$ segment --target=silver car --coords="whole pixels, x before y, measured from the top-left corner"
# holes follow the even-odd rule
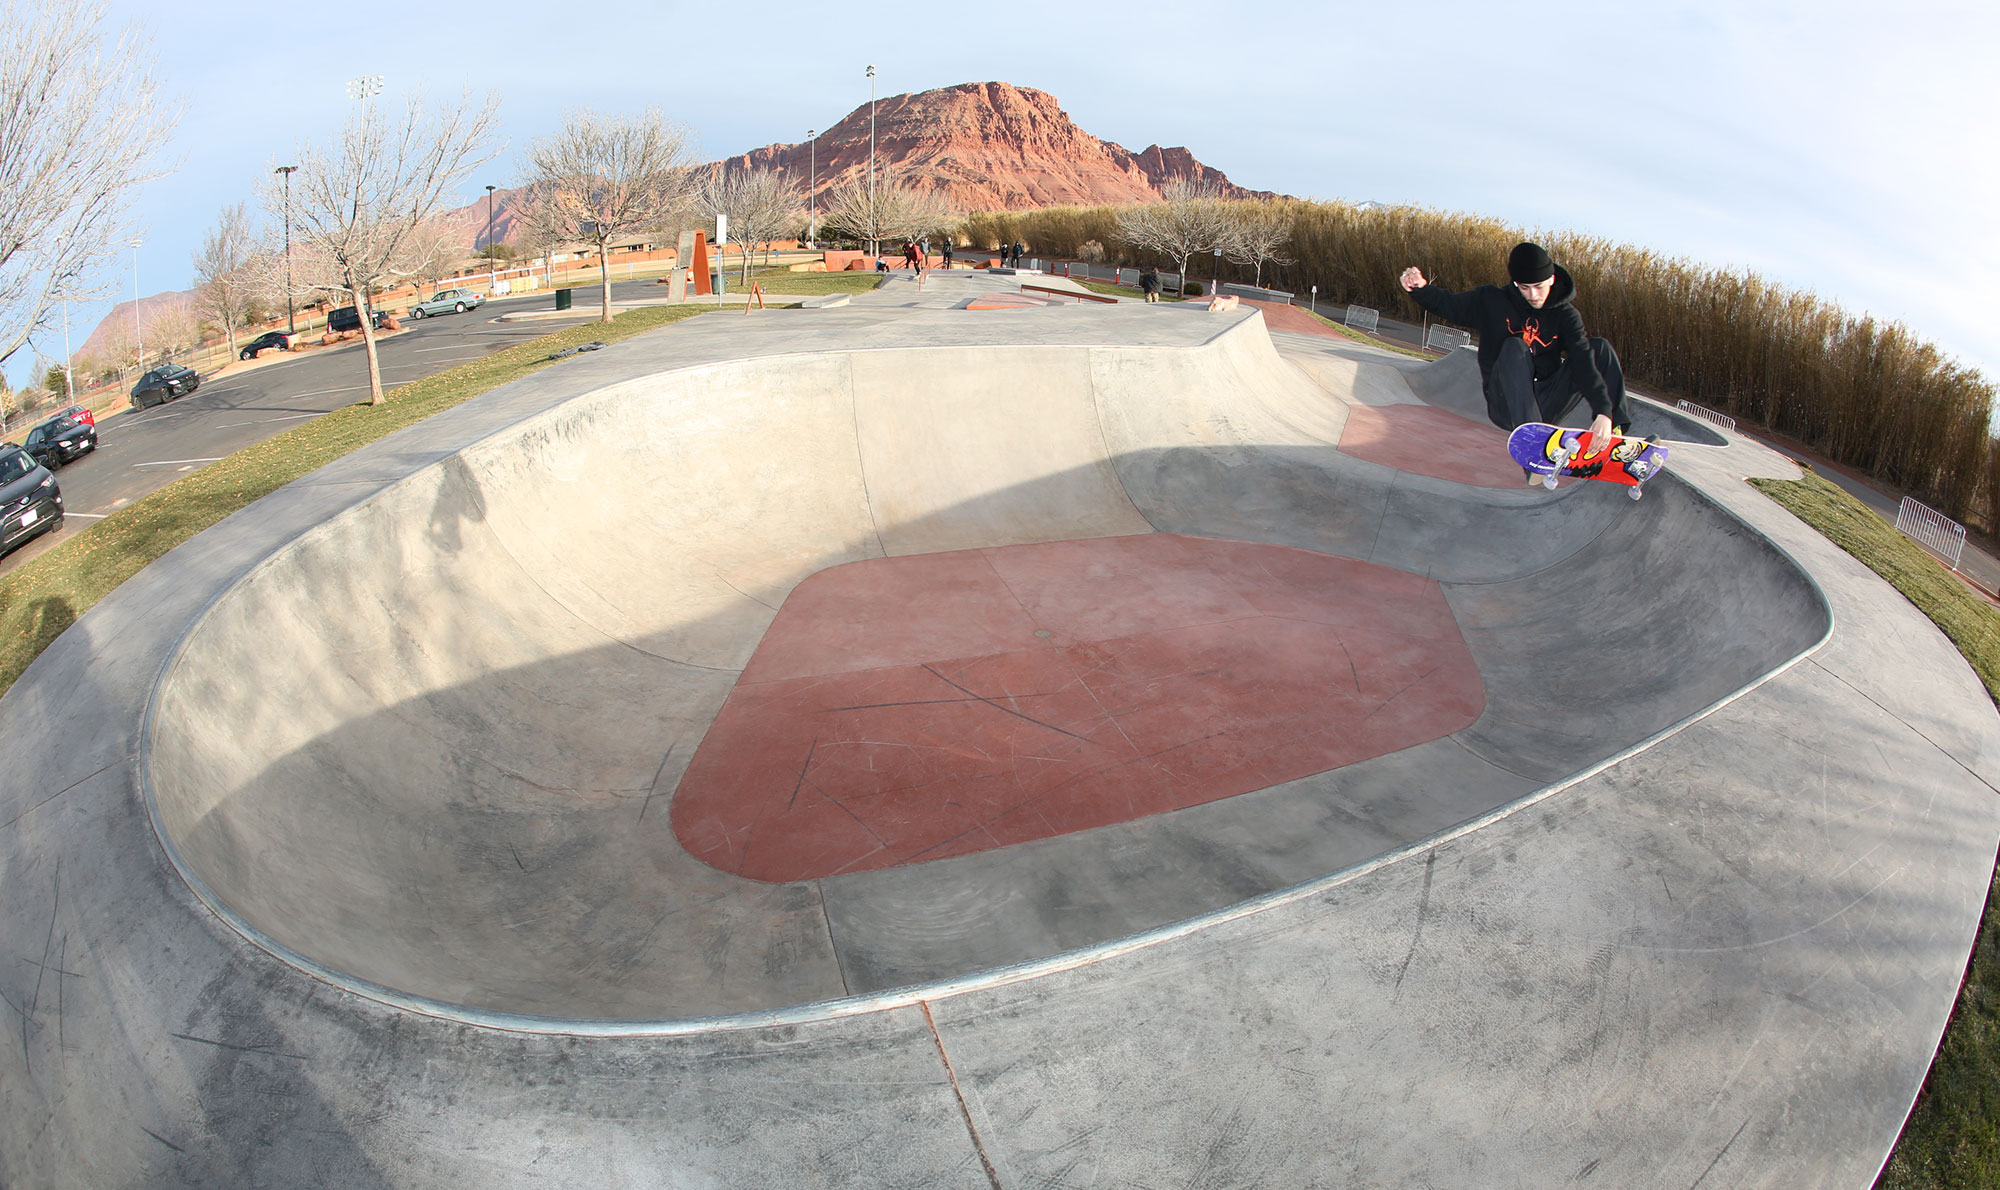
[[[409,312],[413,319],[453,313],[462,313],[470,309],[475,309],[485,302],[484,295],[474,290],[456,288],[439,291],[411,308]]]

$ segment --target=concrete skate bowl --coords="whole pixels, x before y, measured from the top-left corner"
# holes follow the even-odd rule
[[[1500,810],[1670,730],[1815,649],[1831,623],[1820,592],[1781,551],[1669,475],[1635,504],[1607,485],[1492,491],[1398,472],[1340,454],[1341,403],[1282,360],[1254,316],[1177,346],[948,346],[748,359],[632,378],[516,424],[293,539],[221,596],[188,634],[155,688],[143,760],[157,828],[190,885],[233,926],[283,959],[392,1004],[524,1028],[669,1028],[720,1018],[759,1019],[1034,962],[1056,963],[1337,873]],[[853,640],[794,631],[789,648],[847,650],[844,675],[963,659],[964,642],[926,639],[927,625],[959,618],[950,581],[903,590],[893,568],[989,559],[1083,575],[1072,602],[1119,605],[1118,584],[1163,584],[1129,556],[1135,540],[1169,554],[1264,550],[1195,562],[1251,600],[1286,567],[1334,610],[1375,599],[1444,608],[1441,647],[1469,657],[1472,692],[1447,721],[1352,752],[1307,750],[1175,800],[936,853],[755,870],[706,845],[688,784],[761,763],[755,726],[724,756],[717,741],[799,595],[818,590],[820,624]],[[1285,746],[1351,732],[1401,695],[1323,722],[1284,720]],[[1257,659],[1230,655],[1205,667],[1258,689]],[[973,710],[1042,726],[1021,702],[979,695]],[[1048,649],[1094,647],[1060,626],[1033,630]],[[902,632],[897,659],[872,654],[875,628]],[[771,800],[793,810],[807,784],[799,769]],[[1288,629],[1316,614],[1279,608],[1267,618]]]

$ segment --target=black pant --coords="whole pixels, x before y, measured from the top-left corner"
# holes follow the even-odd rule
[[[1559,424],[1584,397],[1574,371],[1582,362],[1569,357],[1549,379],[1534,381],[1530,354],[1523,341],[1511,337],[1504,342],[1483,386],[1490,421],[1508,432],[1528,422]],[[1615,429],[1630,429],[1631,423],[1621,366],[1613,347],[1603,338],[1593,337],[1588,340],[1591,356],[1611,398],[1611,418]]]

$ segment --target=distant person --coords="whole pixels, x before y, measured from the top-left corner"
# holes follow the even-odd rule
[[[1025,250],[1023,245],[1019,241],[1015,241],[1012,246],[1013,264],[1017,269],[1021,267],[1024,259]]]
[[[1478,359],[1489,420],[1507,432],[1530,422],[1558,424],[1582,401],[1588,401],[1594,416],[1588,430],[1595,443],[1608,434],[1624,434],[1631,424],[1621,367],[1614,349],[1605,339],[1586,336],[1582,315],[1570,304],[1575,294],[1574,280],[1537,244],[1522,242],[1508,255],[1509,286],[1485,284],[1460,294],[1428,282],[1418,267],[1404,269],[1399,282],[1419,305],[1442,320],[1474,329],[1479,337]]]
[[[917,243],[907,240],[903,247],[904,262],[914,271],[920,271]]]
[[[1162,288],[1161,278],[1154,268],[1150,267],[1140,273],[1138,280],[1145,302],[1150,303],[1155,303],[1159,301]]]
[[[886,273],[891,270],[886,258],[877,255],[875,262],[875,271],[882,273]]]
[[[953,267],[955,252],[955,244],[953,238],[947,237],[941,247],[941,254],[944,267],[949,270]]]

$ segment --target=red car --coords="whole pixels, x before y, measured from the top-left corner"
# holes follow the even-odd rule
[[[95,423],[94,415],[88,407],[79,404],[70,406],[56,412],[52,417],[70,417],[81,423],[94,427]]]

